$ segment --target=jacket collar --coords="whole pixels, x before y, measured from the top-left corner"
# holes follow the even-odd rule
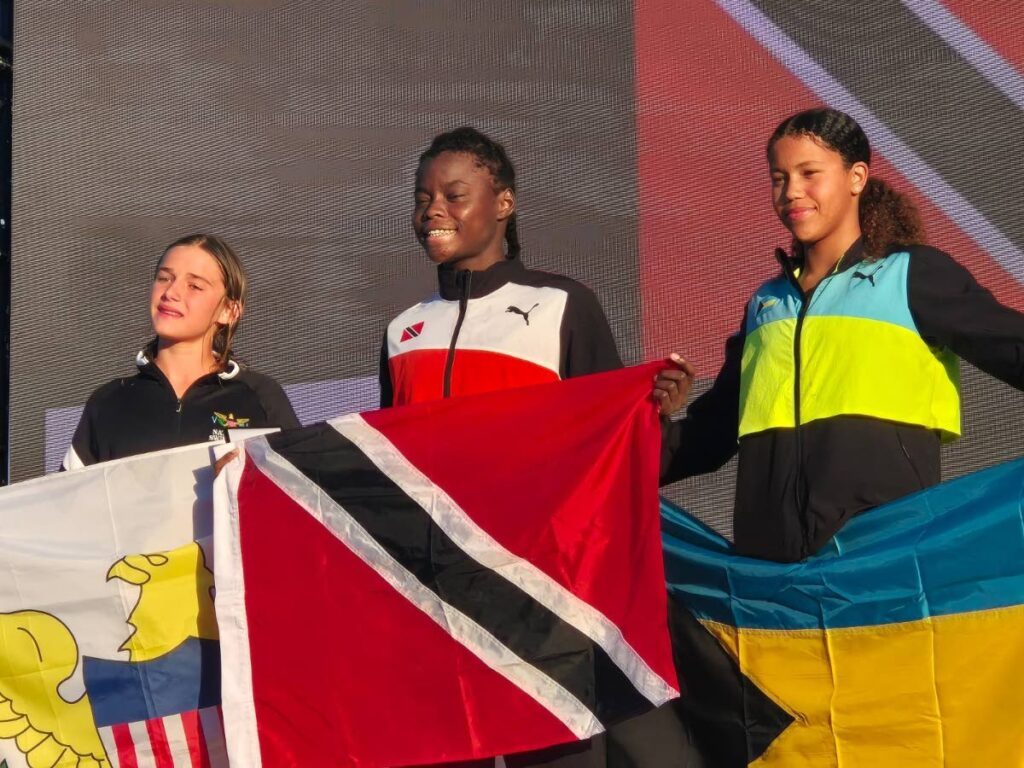
[[[839,274],[860,263],[864,257],[864,245],[862,236],[853,243],[839,260],[831,275]],[[789,256],[782,248],[776,248],[775,256],[783,270],[783,273],[791,279],[796,280],[803,263],[802,259]]]
[[[438,265],[439,294],[444,300],[455,300],[480,298],[494,292],[520,275],[526,270],[519,258],[507,258],[503,261],[499,262],[484,270],[479,271],[459,270],[448,264]]]
[[[156,346],[155,339],[136,354],[135,362],[140,376],[153,379],[170,386],[164,374],[154,362]],[[196,383],[229,380],[235,377],[241,370],[239,365],[234,359],[229,359],[227,368],[223,371],[209,374],[200,378]]]

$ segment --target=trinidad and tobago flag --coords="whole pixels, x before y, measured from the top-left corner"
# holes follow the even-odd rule
[[[649,394],[655,366],[644,366],[571,381],[349,416],[320,425],[249,440],[218,490],[216,572],[222,646],[224,715],[232,764],[393,766],[470,759],[523,751],[590,737],[612,723],[650,709],[679,695],[668,636],[657,488],[660,428]]]
[[[405,342],[418,337],[422,332],[425,324],[424,320],[404,328],[399,342]]]

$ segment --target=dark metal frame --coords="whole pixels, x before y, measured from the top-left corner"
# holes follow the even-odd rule
[[[0,424],[0,484],[5,485],[9,482],[10,446],[10,352],[11,306],[11,206],[13,54],[13,0],[0,0],[0,410],[2,417]]]

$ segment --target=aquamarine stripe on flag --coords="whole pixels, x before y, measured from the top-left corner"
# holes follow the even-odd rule
[[[662,505],[663,535],[666,557],[666,575],[671,591],[699,617],[743,628],[786,629],[824,629],[877,625],[1024,604],[1024,458],[969,475],[869,511],[853,519],[824,550],[800,563],[783,564],[734,556],[727,541],[668,503]]]

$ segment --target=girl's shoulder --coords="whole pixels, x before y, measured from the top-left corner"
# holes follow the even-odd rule
[[[593,295],[593,291],[584,283],[576,279],[560,273],[530,268],[525,268],[515,276],[514,282],[532,287],[543,288],[551,288],[563,290],[570,294]]]
[[[220,376],[223,383],[242,386],[260,393],[262,392],[275,394],[283,392],[283,388],[277,380],[248,366],[244,366],[232,361],[232,365],[238,369],[234,371],[230,370]]]
[[[517,285],[542,291],[553,291],[564,295],[566,311],[573,315],[604,315],[603,306],[595,291],[581,281],[563,274],[535,269],[525,268],[511,282]]]
[[[883,259],[899,258],[922,262],[955,262],[954,257],[942,250],[933,246],[924,244],[913,244],[911,245],[892,247]]]
[[[433,305],[445,303],[439,292],[435,290],[427,296],[402,310],[392,317],[387,325],[392,326],[403,321],[407,318],[421,313]]]
[[[266,423],[253,426],[274,426],[286,429],[300,426],[293,407],[284,389],[276,379],[248,367],[238,367],[237,371],[224,382],[234,382],[233,386],[243,388],[248,397],[254,396],[265,415]]]
[[[884,260],[896,260],[904,262],[908,281],[911,286],[931,283],[958,285],[971,278],[968,270],[950,254],[933,246],[920,244],[891,248]]]
[[[125,397],[130,397],[144,385],[143,378],[138,371],[132,375],[124,375],[113,379],[98,387],[92,392],[87,400],[87,404],[99,405]]]

